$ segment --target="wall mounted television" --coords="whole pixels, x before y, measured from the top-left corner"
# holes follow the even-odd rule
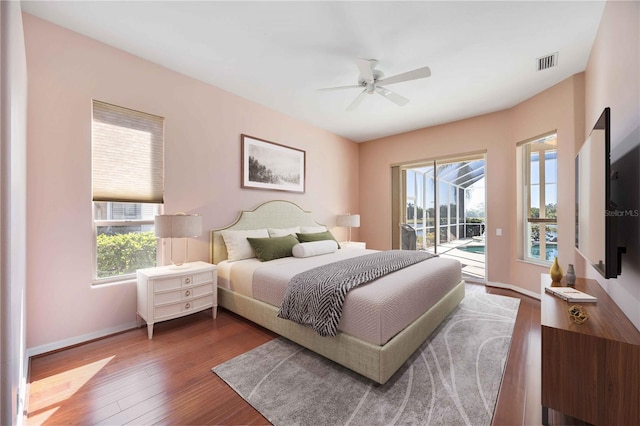
[[[617,230],[616,204],[612,199],[611,180],[617,178],[611,169],[610,150],[611,139],[610,135],[611,117],[610,108],[606,107],[580,149],[575,160],[575,182],[576,214],[575,245],[580,254],[605,278],[614,278],[621,274],[621,254],[625,252],[625,248],[618,245]]]

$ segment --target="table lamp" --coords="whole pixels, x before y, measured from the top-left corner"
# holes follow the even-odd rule
[[[174,266],[179,267],[183,265],[187,261],[188,253],[188,240],[184,240],[184,256],[182,260],[174,260],[173,239],[180,238],[185,238],[196,237],[200,235],[202,231],[202,217],[198,215],[188,215],[184,213],[178,213],[173,215],[159,215],[155,216],[155,235],[159,238],[171,238],[171,262]]]
[[[345,227],[349,227],[349,235],[348,242],[351,242],[351,227],[360,227],[360,215],[355,214],[355,215],[348,214],[344,215],[337,215],[337,226]]]

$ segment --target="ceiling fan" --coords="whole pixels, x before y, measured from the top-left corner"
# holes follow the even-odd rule
[[[358,88],[363,88],[362,92],[358,95],[346,109],[348,111],[354,110],[362,101],[367,94],[372,94],[376,93],[384,97],[399,106],[405,106],[410,100],[382,86],[392,84],[428,77],[432,74],[429,67],[423,67],[383,79],[384,75],[382,71],[375,69],[378,63],[377,59],[367,59],[357,58],[355,62],[360,72],[357,85],[353,85],[334,87],[319,89],[319,91],[331,91]]]

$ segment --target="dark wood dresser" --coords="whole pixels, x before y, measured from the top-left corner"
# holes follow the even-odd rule
[[[575,288],[598,298],[598,303],[579,303],[588,313],[589,319],[582,324],[576,324],[570,317],[568,310],[572,304],[545,292],[544,288],[552,284],[548,274],[542,274],[541,282],[542,398],[542,410],[543,424],[548,424],[547,409],[551,408],[568,415],[595,425],[640,425],[640,333],[599,284],[595,280],[577,279]]]

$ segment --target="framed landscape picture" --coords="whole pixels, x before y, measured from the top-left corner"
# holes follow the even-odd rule
[[[305,151],[289,147],[242,134],[241,138],[242,160],[242,188],[249,188],[287,191],[305,193],[305,178],[306,156]]]

